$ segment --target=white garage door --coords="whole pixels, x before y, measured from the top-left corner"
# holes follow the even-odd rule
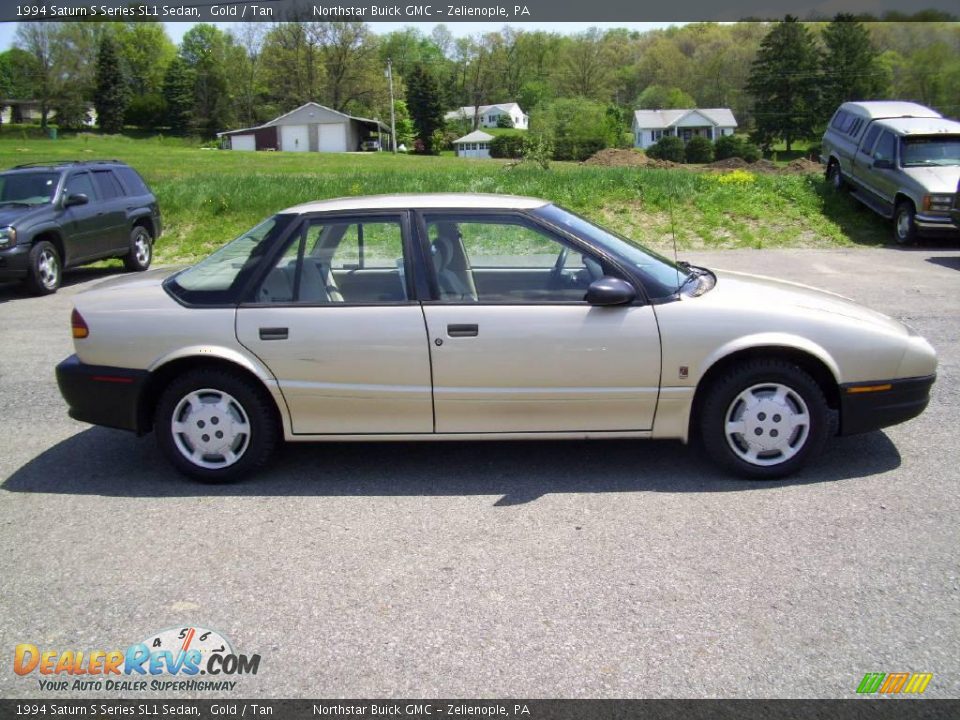
[[[237,135],[231,136],[231,148],[234,150],[239,150],[252,151],[256,150],[255,136],[251,134],[249,135]]]
[[[289,125],[280,127],[281,151],[305,152],[309,151],[309,144],[308,127],[305,125]]]
[[[318,147],[321,152],[345,152],[347,149],[347,127],[346,123],[337,123],[335,124],[322,124],[318,125]]]

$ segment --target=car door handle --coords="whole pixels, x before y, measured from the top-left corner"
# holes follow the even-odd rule
[[[260,339],[265,341],[272,340],[283,340],[288,339],[288,328],[284,327],[261,327],[259,330],[259,335]]]
[[[478,335],[478,324],[449,324],[447,327],[447,333],[449,337],[474,337]]]

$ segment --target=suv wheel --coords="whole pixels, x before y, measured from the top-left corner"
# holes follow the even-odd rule
[[[913,244],[917,238],[917,232],[915,220],[915,210],[912,203],[905,201],[898,205],[895,212],[894,221],[895,238],[897,243],[901,245]]]
[[[238,479],[265,462],[278,442],[279,433],[266,399],[245,380],[230,372],[220,370],[204,369],[189,372],[173,380],[162,393],[158,403],[154,425],[160,449],[180,472],[203,483],[230,482]]]
[[[827,437],[835,432],[836,416],[829,408],[819,385],[802,369],[791,363],[778,360],[757,360],[745,363],[717,380],[710,389],[703,405],[700,421],[700,436],[705,450],[714,461],[742,477],[759,480],[781,478],[798,470],[821,451]]]
[[[132,271],[143,271],[149,268],[152,260],[152,248],[153,240],[148,230],[142,226],[137,226],[130,232],[130,248],[128,253],[124,258],[124,264],[126,269]]]
[[[29,273],[25,281],[29,290],[38,295],[54,294],[60,286],[62,274],[60,257],[55,247],[49,241],[40,241],[34,245],[29,254]]]

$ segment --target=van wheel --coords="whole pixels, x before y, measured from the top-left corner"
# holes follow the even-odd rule
[[[917,239],[917,232],[915,220],[915,210],[913,204],[908,201],[902,201],[896,208],[894,219],[895,241],[900,245],[907,245],[915,243]]]
[[[124,258],[125,268],[130,271],[144,271],[149,268],[152,260],[152,247],[153,241],[151,236],[147,229],[142,226],[138,226],[133,228],[130,234],[130,250]]]
[[[846,183],[844,179],[838,162],[834,160],[829,163],[827,171],[827,179],[830,184],[833,191],[838,193],[846,189]]]
[[[29,291],[38,295],[45,295],[55,293],[61,284],[62,272],[60,257],[55,247],[49,241],[40,241],[34,245],[29,254],[29,273],[24,282]]]

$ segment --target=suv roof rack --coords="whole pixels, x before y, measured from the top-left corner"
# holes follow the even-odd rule
[[[34,167],[41,167],[48,166],[52,167],[66,165],[86,165],[116,163],[123,162],[116,159],[97,159],[95,160],[67,160],[45,161],[39,161],[20,164],[16,165],[11,169],[22,169]]]

